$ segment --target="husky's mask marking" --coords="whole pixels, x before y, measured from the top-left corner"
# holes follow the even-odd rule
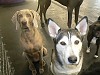
[[[75,29],[60,29],[60,28],[55,22],[50,19],[49,18],[48,28],[50,36],[54,39],[55,50],[53,50],[51,57],[51,70],[54,75],[62,75],[67,74],[67,75],[71,74],[75,74],[75,75],[79,73],[81,69],[83,60],[82,44],[82,36],[86,34],[87,28],[87,17],[84,17],[78,24]]]

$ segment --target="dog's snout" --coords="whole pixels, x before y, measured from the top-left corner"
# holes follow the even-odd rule
[[[28,21],[22,21],[22,29],[28,29],[27,22]]]
[[[22,21],[22,25],[26,25],[27,23],[27,21]]]
[[[75,56],[70,56],[68,59],[69,62],[72,63],[76,63],[77,59],[77,57]]]

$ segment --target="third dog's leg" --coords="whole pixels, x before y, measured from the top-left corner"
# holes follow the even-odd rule
[[[90,41],[88,41],[88,46],[86,52],[86,53],[90,53]]]
[[[98,39],[97,38],[96,43],[97,47],[96,52],[94,57],[97,58],[98,58],[98,53],[100,40]]]
[[[75,10],[75,21],[76,25],[77,25],[79,13],[80,5],[81,5],[83,1],[81,1],[76,5]]]
[[[44,27],[43,18],[42,16],[44,8],[44,2],[43,4],[41,0],[40,3],[40,17],[41,23],[41,27]]]
[[[40,0],[38,0],[38,4],[36,12],[38,11],[40,4]]]
[[[76,25],[77,25],[79,12],[80,7],[78,6],[76,6],[75,9],[75,21]]]
[[[97,47],[96,52],[94,57],[97,58],[98,58],[98,53],[99,45],[97,45]]]
[[[51,3],[51,0],[47,0],[44,7],[44,11],[43,11],[45,23],[47,24],[46,12]]]
[[[71,28],[72,19],[72,15],[73,9],[72,8],[68,8],[68,28]]]
[[[93,36],[89,35],[92,33],[89,31],[87,36],[88,46],[86,52],[89,53],[90,53],[90,45],[91,41],[93,38]]]

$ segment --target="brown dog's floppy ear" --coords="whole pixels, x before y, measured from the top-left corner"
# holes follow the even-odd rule
[[[17,15],[19,11],[18,11],[13,15],[12,19],[11,19],[14,24],[16,24],[16,31],[18,28],[19,24],[17,18],[18,18]]]
[[[32,10],[30,10],[32,14],[34,19],[33,20],[34,25],[37,29],[38,27],[38,22],[36,21],[40,20],[40,16],[39,15],[36,11]]]

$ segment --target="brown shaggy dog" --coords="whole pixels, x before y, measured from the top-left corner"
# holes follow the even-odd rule
[[[16,30],[19,26],[21,30],[20,38],[22,45],[24,49],[24,54],[27,59],[29,63],[29,67],[32,72],[33,75],[36,75],[37,72],[35,67],[33,63],[34,62],[39,62],[39,72],[42,73],[44,72],[44,68],[42,67],[46,64],[45,63],[43,59],[43,55],[44,57],[47,53],[47,49],[43,46],[43,41],[41,36],[37,28],[38,26],[37,19],[38,21],[39,17],[38,13],[33,10],[26,9],[18,11],[13,15],[12,20],[16,25]]]

